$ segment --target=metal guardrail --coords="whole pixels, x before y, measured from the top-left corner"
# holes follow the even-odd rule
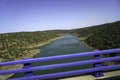
[[[5,70],[1,70],[0,73],[0,75],[2,75],[16,73],[24,72],[25,74],[25,76],[24,77],[9,79],[7,80],[41,80],[45,79],[58,78],[70,76],[85,74],[90,73],[94,75],[95,77],[99,77],[104,76],[103,71],[113,70],[116,69],[120,69],[120,64],[116,65],[106,66],[102,66],[101,62],[102,64],[102,62],[117,61],[115,60],[119,61],[120,60],[120,56],[111,57],[105,58],[101,58],[100,55],[103,54],[109,54],[120,53],[120,48],[116,49],[102,50],[96,50],[92,52],[88,52],[80,53],[65,55],[54,56],[39,58],[26,59],[13,61],[4,62],[0,62],[0,66],[6,66],[20,64],[24,64],[24,67],[20,69]],[[61,68],[75,66],[85,65],[87,64],[93,64],[93,68],[84,69],[82,70],[76,70],[64,72],[53,73],[51,74],[46,74],[34,76],[32,73],[34,71],[49,70],[49,69],[53,70],[51,69]],[[60,60],[74,58],[83,57],[86,56],[94,56],[94,59],[92,60],[79,61],[75,62],[62,63],[58,64],[54,64],[42,66],[33,67],[32,68],[31,63],[38,62],[51,61],[56,60]]]

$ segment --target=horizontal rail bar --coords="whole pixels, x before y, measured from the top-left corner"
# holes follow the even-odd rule
[[[120,69],[120,64],[118,65],[106,66],[98,68],[93,68],[81,70],[77,70],[65,72],[61,72],[57,73],[47,74],[35,76],[27,77],[20,78],[8,79],[9,80],[27,80],[40,79],[40,80],[43,79],[58,78],[65,77],[79,75],[89,73],[99,71],[106,71],[116,69]]]
[[[8,74],[15,73],[26,72],[40,70],[45,70],[59,68],[67,67],[78,66],[88,64],[96,63],[103,62],[111,61],[116,60],[120,60],[120,56],[116,56],[118,57],[103,58],[104,59],[94,60],[90,60],[75,62],[63,63],[59,64],[55,64],[43,66],[34,67],[28,68],[19,69],[7,70],[2,70],[0,71],[0,75]]]
[[[38,62],[42,61],[41,62],[45,61],[56,60],[61,60],[65,59],[74,58],[86,56],[98,55],[103,54],[109,54],[116,53],[120,52],[120,48],[116,49],[111,49],[98,51],[88,52],[80,53],[65,55],[53,56],[49,57],[37,58],[33,59],[21,60],[12,61],[6,62],[0,62],[0,66],[5,66],[18,64],[22,64],[29,63],[37,62],[40,61]]]

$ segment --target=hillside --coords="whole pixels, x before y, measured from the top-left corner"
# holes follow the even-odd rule
[[[63,30],[54,30],[52,31],[45,31],[29,32],[24,32],[10,33],[0,34],[0,60],[2,61],[6,61],[18,59],[21,59],[25,57],[31,57],[35,55],[35,54],[32,53],[36,53],[37,48],[35,48],[40,46],[38,45],[45,43],[50,40],[56,38],[60,36],[59,34],[62,33],[67,32]]]
[[[44,31],[28,32],[24,32],[10,33],[0,34],[0,60],[2,61],[6,61],[18,59],[21,59],[25,57],[31,57],[35,55],[30,53],[36,53],[37,49],[38,51],[37,47],[41,46],[39,45],[46,42],[50,40],[58,37],[62,34],[68,33],[68,32],[72,34],[77,35],[80,40],[84,40],[88,45],[93,47],[95,49],[103,50],[105,49],[120,48],[120,43],[119,45],[120,39],[120,21],[115,22],[111,23],[110,23],[99,25],[84,28],[69,30],[50,30]],[[110,55],[108,56],[112,56],[114,55]]]
[[[73,30],[72,29],[71,33],[76,35],[80,38],[85,38],[86,36],[85,42],[91,46],[97,49],[103,50],[104,49],[119,48],[120,46],[119,41],[120,43],[120,37],[119,39],[120,35],[120,21],[112,23],[110,23],[101,25],[95,26],[84,28]]]
[[[80,40],[85,40],[83,41],[87,43],[87,44],[95,49],[103,50],[107,49],[120,48],[120,21],[116,21],[118,22],[109,23],[95,26],[91,26],[91,27],[84,28],[73,30],[71,30],[71,33],[75,35],[77,35]],[[102,57],[113,56],[120,55],[119,52],[118,54],[110,55],[105,55]]]

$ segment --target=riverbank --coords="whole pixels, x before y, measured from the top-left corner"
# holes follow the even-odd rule
[[[59,79],[62,80],[87,80],[88,79],[93,80],[97,79],[96,80],[98,79],[92,76],[93,75],[89,75],[87,76],[83,76],[70,78],[64,79]],[[117,74],[120,73],[120,70],[117,71],[109,72],[104,73],[104,77],[100,77],[100,80],[102,79],[109,78],[115,76],[120,76],[120,75]],[[86,38],[87,40],[87,37],[83,37],[85,38],[81,37],[83,38],[78,37],[80,38],[76,38],[84,44],[82,45],[84,45],[88,48],[93,51],[94,49],[94,48],[88,45],[85,41]],[[113,62],[105,62],[103,65],[107,66],[108,65],[113,65]],[[101,57],[103,57],[102,54]]]
[[[59,37],[57,37],[44,42],[41,42],[37,44],[31,45],[30,45],[26,48],[31,48],[44,46],[56,40],[61,38],[61,36]]]
[[[41,47],[46,45],[56,40],[62,38],[60,37],[56,37],[58,38],[51,39],[45,42],[44,42],[37,44],[28,46],[27,48],[32,48]],[[26,57],[31,58],[38,54],[39,52],[40,54],[40,49],[33,49],[33,51],[32,49]]]
[[[94,49],[94,48],[88,45],[85,41],[86,38],[87,40],[87,37],[78,37],[80,38],[76,38],[84,44],[82,45],[84,45],[88,48],[93,51]]]
[[[3,68],[5,69],[11,69],[22,68],[24,66],[20,64],[19,65],[11,66],[7,66]],[[10,77],[14,75],[15,74],[8,74],[6,75],[0,75],[0,80],[5,80]]]
[[[39,52],[40,54],[40,50],[39,47],[45,46],[46,45],[56,40],[61,38],[61,36],[57,37],[53,39],[47,40],[49,41],[42,42],[38,44],[30,45],[27,47],[25,48],[31,48],[31,49],[25,57],[24,55],[24,59],[26,56],[27,58],[31,58],[38,54]],[[1,70],[12,69],[18,68],[22,68],[23,67],[22,63],[21,65],[17,65],[13,66],[14,65],[10,66],[1,67]],[[8,75],[0,75],[0,80],[5,80],[10,77],[14,75],[15,74],[10,74]],[[37,46],[38,48],[36,48]]]

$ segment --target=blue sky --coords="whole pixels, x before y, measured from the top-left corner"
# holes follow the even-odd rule
[[[63,29],[70,29],[86,27],[94,25],[97,25],[111,22],[118,21],[120,20],[120,0],[0,0],[0,33],[12,32],[29,31],[40,31],[44,30]]]

